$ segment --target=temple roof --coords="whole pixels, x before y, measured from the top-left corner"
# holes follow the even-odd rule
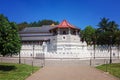
[[[56,27],[61,28],[75,28],[75,27],[65,20],[64,20]]]
[[[55,28],[49,25],[44,25],[40,27],[27,27],[25,28],[21,31],[18,33],[49,33],[49,30],[53,28]]]
[[[60,28],[69,28],[76,29],[80,29],[70,24],[67,20],[63,20],[60,24],[53,28],[53,29]]]
[[[52,27],[49,25],[44,25],[40,27],[27,27],[23,29],[23,30],[19,32],[20,38],[21,36],[22,41],[36,41],[45,40],[49,40],[52,35],[49,31],[49,30],[53,28],[54,27]]]

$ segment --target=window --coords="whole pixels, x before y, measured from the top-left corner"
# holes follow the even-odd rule
[[[64,36],[63,35],[62,40],[66,40],[66,36]]]
[[[66,34],[66,31],[63,31],[63,34]]]
[[[75,35],[75,33],[77,32],[73,31],[73,35]]]
[[[57,35],[57,32],[55,31],[54,30],[53,35]]]

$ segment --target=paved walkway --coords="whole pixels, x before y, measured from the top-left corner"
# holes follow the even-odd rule
[[[45,67],[41,69],[37,72],[31,75],[31,76],[26,79],[27,80],[118,80],[118,79],[108,74],[98,70],[92,67],[86,65],[82,66],[84,65],[76,65],[70,64],[72,65],[53,65],[45,66]]]

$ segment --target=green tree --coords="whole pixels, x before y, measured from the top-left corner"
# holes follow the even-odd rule
[[[94,55],[93,54],[95,60],[95,53],[96,41],[96,37],[97,39],[96,35],[96,31],[92,26],[88,26],[82,31],[83,37],[87,43],[87,45],[93,45]]]
[[[108,26],[109,22],[108,23],[109,19],[104,17],[105,18],[102,18],[100,22],[98,24],[99,28],[97,29],[101,32],[104,32],[108,30]]]
[[[40,20],[42,21],[38,21],[39,26],[46,25],[50,25],[54,23],[56,25],[60,23],[58,21],[48,20]]]
[[[20,31],[26,27],[41,27],[43,25],[49,25],[53,24],[58,25],[60,23],[58,21],[48,20],[38,20],[40,21],[29,22],[31,23],[24,22],[17,24],[18,28],[19,32]]]
[[[83,39],[88,43],[86,44],[91,45],[93,43],[93,39],[92,41],[93,37],[95,37],[95,30],[92,26],[88,26],[82,31]]]
[[[118,51],[118,58],[119,60],[119,56],[120,50],[119,52],[120,48],[120,30],[118,31],[116,31],[115,34],[115,44],[118,48],[117,47]]]
[[[97,33],[99,33],[99,36],[98,41],[99,45],[109,45],[110,44],[110,39],[112,39],[111,41],[113,41],[111,43],[114,44],[115,42],[115,35],[114,35],[116,31],[120,30],[118,28],[119,25],[114,21],[109,21],[109,19],[107,18],[102,18],[100,22],[99,21],[98,26],[100,28],[97,29]],[[111,37],[112,37],[113,38],[111,38]]]
[[[19,32],[20,31],[26,27],[28,27],[29,24],[27,22],[24,22],[17,24]]]
[[[118,27],[120,26],[114,21],[110,21],[108,24],[108,31],[113,32],[115,32],[119,30]]]
[[[108,31],[104,31],[106,32],[102,32],[98,34],[97,41],[97,45],[110,45],[111,44],[110,41],[111,43],[110,39],[111,41],[111,36],[115,35],[114,34]],[[112,37],[112,39],[113,39],[113,38]],[[112,41],[113,43],[113,40]]]
[[[38,27],[44,25],[50,25],[54,23],[56,25],[60,23],[58,21],[48,20],[44,19],[46,20],[40,20],[36,22],[37,21],[32,22],[27,26],[32,27]]]
[[[98,31],[99,35],[98,41],[99,43],[99,45],[108,45],[109,47],[108,51],[109,49],[110,51],[110,65],[112,62],[112,49],[111,51],[112,47],[111,49],[112,45],[115,45],[116,41],[117,36],[116,38],[115,34],[117,30],[118,32],[118,24],[114,21],[108,21],[110,20],[106,18],[102,18],[100,22],[98,24],[99,27],[97,31]]]
[[[19,52],[21,47],[20,40],[18,33],[18,29],[16,28],[18,28],[14,22],[10,22],[4,15],[0,14],[0,55],[4,55],[2,56],[9,55],[18,54],[18,52]]]

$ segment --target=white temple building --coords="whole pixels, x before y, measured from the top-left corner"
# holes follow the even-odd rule
[[[80,29],[75,26],[71,25],[70,23],[65,20],[64,20],[58,25],[53,25],[55,24],[49,25],[44,25],[41,27],[27,27],[21,31],[20,30],[20,34],[19,32],[22,42],[22,47],[20,53],[22,58],[23,57],[29,57],[40,58],[53,59],[53,58],[55,59],[59,58],[58,59],[62,58],[69,59],[69,58],[76,59],[88,58],[95,57],[109,57],[110,52],[108,50],[109,47],[105,47],[97,46],[95,51],[93,51],[93,47],[91,46],[87,46],[86,42],[82,42],[80,36],[79,37],[80,31]],[[115,49],[112,50],[112,54],[116,54],[113,56],[118,57],[120,56],[118,51],[117,50],[115,46]]]

